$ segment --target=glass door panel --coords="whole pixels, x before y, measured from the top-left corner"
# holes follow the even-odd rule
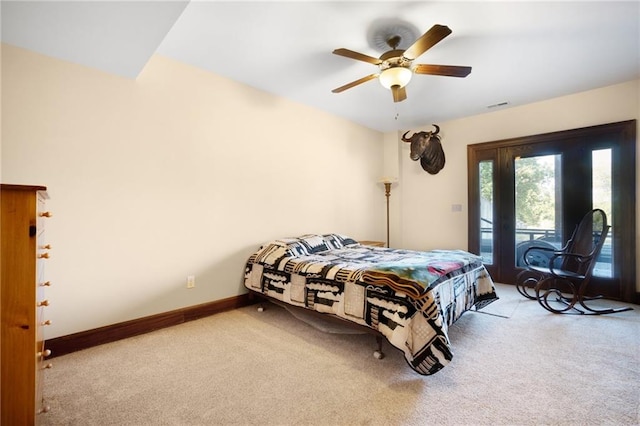
[[[592,186],[593,208],[597,208],[601,209],[606,213],[608,223],[611,227],[594,268],[593,274],[600,277],[613,277],[612,264],[613,266],[613,252],[612,237],[614,233],[614,218],[612,211],[612,150],[608,149],[592,150]]]
[[[479,234],[480,242],[480,254],[484,264],[491,265],[494,263],[493,254],[494,253],[493,212],[494,208],[493,203],[493,196],[494,164],[493,160],[479,162],[479,175],[480,213]]]
[[[555,249],[562,247],[563,241],[562,225],[561,154],[524,157],[516,157],[514,161],[515,186],[515,267],[525,267],[523,258],[524,252],[531,246],[540,246]],[[532,252],[528,258],[530,263],[542,266],[548,264],[550,253],[542,251]]]

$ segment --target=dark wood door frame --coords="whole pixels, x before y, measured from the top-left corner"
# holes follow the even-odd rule
[[[525,152],[535,148],[537,153],[544,153],[547,146],[552,153],[554,145],[562,144],[573,147],[587,146],[591,149],[598,149],[599,146],[608,147],[615,141],[615,148],[612,155],[612,161],[615,165],[612,180],[614,191],[612,202],[612,209],[616,218],[616,228],[625,232],[616,232],[612,242],[618,257],[614,266],[615,288],[604,291],[608,297],[634,303],[640,303],[640,294],[636,290],[636,164],[636,120],[620,122],[530,136],[526,136],[471,145],[467,146],[468,168],[468,203],[469,207],[468,228],[468,251],[480,254],[479,161],[494,160],[494,173],[493,228],[494,236],[503,233],[513,233],[512,225],[500,217],[500,206],[506,203],[513,203],[513,194],[509,195],[497,189],[499,184],[512,177],[513,153],[519,150]],[[496,277],[498,282],[513,283],[511,274],[506,274],[507,280],[502,276],[499,265],[487,265],[490,274]],[[494,238],[494,254],[514,251],[513,247],[501,247],[500,238]],[[569,197],[564,203],[574,203]],[[573,228],[563,231],[572,232]]]

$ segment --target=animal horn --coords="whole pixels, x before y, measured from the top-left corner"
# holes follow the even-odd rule
[[[409,132],[410,131],[408,131],[403,134],[402,139],[405,142],[409,142],[409,143],[413,141],[411,139],[407,139],[406,136]]]
[[[432,133],[433,137],[434,136],[438,134],[440,129],[438,125],[434,124],[433,125],[436,129],[435,133]]]

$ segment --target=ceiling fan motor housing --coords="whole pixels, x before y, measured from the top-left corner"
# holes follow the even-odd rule
[[[383,61],[380,65],[381,69],[388,68],[392,66],[403,66],[410,65],[412,62],[403,57],[404,50],[391,50],[384,53],[379,57]]]

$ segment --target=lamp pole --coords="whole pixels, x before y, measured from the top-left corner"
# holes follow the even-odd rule
[[[390,247],[390,233],[389,212],[389,199],[391,191],[391,182],[384,182],[385,187],[386,205],[386,215],[387,237],[387,248]]]

